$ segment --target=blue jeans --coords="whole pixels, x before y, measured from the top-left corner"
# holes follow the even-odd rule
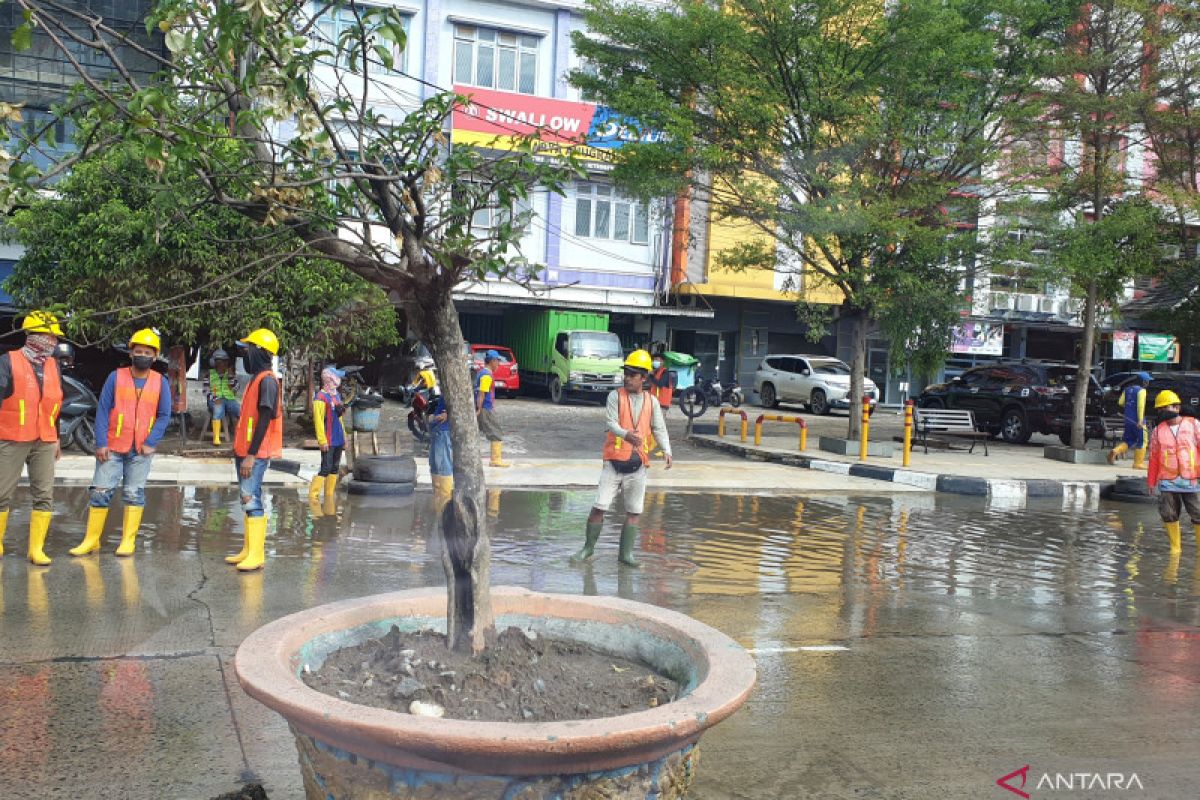
[[[105,462],[97,462],[90,489],[90,507],[107,508],[117,487],[122,486],[122,498],[126,506],[145,506],[145,487],[153,460],[153,456],[140,455],[135,452],[123,453],[111,452],[109,460]]]
[[[236,422],[240,416],[240,405],[238,401],[234,400],[218,400],[210,397],[208,400],[208,408],[213,420],[220,420],[227,418]]]
[[[264,516],[264,507],[262,499],[262,485],[265,474],[270,464],[270,460],[255,460],[249,478],[240,478],[241,459],[234,457],[235,468],[239,470],[238,477],[239,488],[244,512],[247,517],[259,517]]]
[[[435,425],[431,432],[429,451],[429,462],[431,474],[437,476],[449,476],[453,474],[451,434],[449,430],[440,430]]]

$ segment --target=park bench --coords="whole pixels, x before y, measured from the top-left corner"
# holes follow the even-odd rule
[[[985,455],[989,455],[987,441],[990,436],[987,432],[978,430],[972,412],[968,410],[922,409],[914,409],[915,423],[919,439],[928,455],[929,434],[971,439],[971,446],[968,452],[973,452],[976,442],[983,441],[985,449]]]
[[[1102,418],[1104,431],[1102,445],[1109,448],[1115,447],[1123,438],[1124,432],[1124,418],[1120,416],[1107,416]]]

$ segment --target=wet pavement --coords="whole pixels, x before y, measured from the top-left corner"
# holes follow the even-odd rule
[[[556,592],[617,595],[680,610],[725,632],[755,652],[760,685],[745,709],[707,735],[694,798],[1004,798],[995,780],[1027,764],[1032,797],[1123,797],[1129,792],[1035,790],[1043,773],[1136,773],[1145,798],[1195,797],[1200,766],[1200,568],[1189,528],[1182,559],[1171,560],[1153,506],[987,508],[982,499],[926,494],[859,496],[649,494],[636,571],[617,567],[615,520],[610,519],[593,564],[576,569],[566,559],[578,547],[592,492],[506,492],[496,495],[493,582]],[[0,798],[210,798],[253,776],[263,780],[272,798],[302,797],[294,745],[283,721],[240,693],[230,663],[237,645],[252,629],[292,611],[337,599],[444,582],[427,493],[400,504],[344,497],[338,518],[313,519],[295,490],[274,490],[266,572],[241,575],[220,560],[240,543],[240,512],[230,488],[153,488],[136,559],[115,559],[117,508],[111,516],[102,556],[74,560],[64,552],[82,537],[86,498],[82,489],[60,489],[47,551],[56,559],[49,569],[31,568],[23,558],[29,497],[19,490],[0,571]]]

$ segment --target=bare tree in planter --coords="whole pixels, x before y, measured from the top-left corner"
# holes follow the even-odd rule
[[[452,429],[455,481],[453,501],[442,511],[443,563],[448,585],[448,637],[451,648],[480,652],[493,625],[484,484],[469,369],[462,355],[462,335],[451,292],[463,282],[497,276],[527,282],[531,268],[519,256],[523,207],[537,188],[558,192],[575,169],[570,159],[549,164],[520,143],[503,151],[448,146],[452,109],[464,99],[404,74],[405,20],[397,9],[338,2],[295,0],[194,1],[163,0],[145,23],[162,34],[171,57],[167,60],[90,14],[51,0],[15,0],[26,19],[12,36],[16,50],[53,45],[78,73],[81,81],[67,107],[75,110],[82,153],[104,148],[116,140],[135,143],[152,170],[180,164],[201,180],[213,202],[232,208],[264,225],[292,229],[310,254],[334,260],[390,292],[430,350],[439,370]],[[40,171],[34,164],[41,131],[37,130],[12,155],[5,152],[0,204],[10,206],[72,164],[74,157]],[[101,81],[88,72],[106,61],[112,79]],[[140,82],[148,63],[158,68],[153,83]],[[8,107],[8,119],[18,121],[21,110]]]

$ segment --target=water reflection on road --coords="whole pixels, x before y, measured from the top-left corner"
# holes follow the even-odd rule
[[[593,563],[576,568],[567,559],[580,545],[592,492],[507,492],[490,494],[493,582],[556,592],[617,595],[673,608],[720,628],[756,653],[761,684],[746,709],[708,737],[696,797],[918,797],[921,793],[862,794],[885,786],[922,786],[934,764],[951,790],[927,796],[984,797],[996,777],[1034,757],[1021,743],[1077,758],[1119,754],[1127,760],[1179,752],[1181,763],[1157,760],[1165,775],[1197,775],[1181,754],[1200,752],[1200,567],[1190,534],[1182,558],[1171,558],[1152,506],[990,508],[980,499],[925,495],[865,497],[649,494],[642,520],[638,571],[617,566],[618,518],[611,514]],[[289,612],[332,600],[444,582],[428,494],[397,502],[344,496],[336,517],[314,517],[301,495],[291,490],[273,491],[266,571],[241,576],[220,561],[240,544],[241,514],[231,488],[152,488],[137,557],[113,558],[118,532],[110,525],[101,556],[73,560],[64,551],[81,537],[87,497],[82,489],[60,490],[48,550],[55,560],[50,569],[31,569],[22,558],[28,502],[20,495],[10,522],[0,586],[0,784],[50,796],[79,796],[93,778],[107,781],[115,796],[156,797],[132,777],[152,763],[171,774],[154,790],[201,798],[226,790],[244,767],[268,779],[283,797],[299,794],[294,752],[280,723],[240,699],[230,711],[229,673],[212,671],[253,628]],[[235,735],[230,714],[258,715],[263,736]],[[197,718],[212,735],[196,736]],[[1160,748],[1165,729],[1177,738]],[[80,741],[97,743],[81,757]]]

